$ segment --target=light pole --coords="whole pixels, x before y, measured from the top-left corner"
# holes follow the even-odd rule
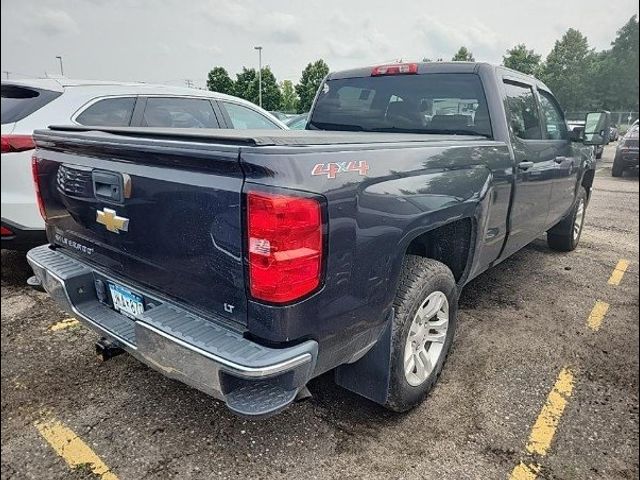
[[[64,76],[63,63],[63,61],[62,56],[57,56],[55,57],[59,60],[60,66],[60,70],[61,76]]]
[[[262,109],[262,62],[261,58],[262,50],[263,46],[255,46],[254,49],[258,51],[259,61],[258,79],[259,83],[259,105]]]

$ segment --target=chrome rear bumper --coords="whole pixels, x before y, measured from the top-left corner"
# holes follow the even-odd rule
[[[68,312],[89,328],[108,338],[146,364],[171,378],[178,380],[226,402],[229,408],[236,413],[248,416],[267,416],[278,412],[291,403],[313,374],[317,353],[317,343],[311,340],[288,348],[269,348],[245,338],[241,333],[221,324],[194,314],[175,304],[137,287],[130,288],[143,295],[153,306],[133,320],[115,311],[104,301],[98,299],[96,282],[112,280],[109,276],[48,245],[29,250],[27,259],[46,291]],[[125,280],[112,279],[116,283],[128,287]]]

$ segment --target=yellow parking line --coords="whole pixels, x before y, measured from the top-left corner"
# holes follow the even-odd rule
[[[50,329],[52,331],[58,331],[69,328],[79,325],[79,321],[76,319],[71,317],[63,320],[51,326]]]
[[[529,453],[543,456],[547,454],[557,429],[559,422],[566,407],[567,402],[573,391],[574,385],[574,377],[572,371],[565,367],[561,371],[555,384],[547,399],[546,403],[533,427],[526,449]]]
[[[540,466],[536,464],[526,464],[521,462],[518,466],[515,467],[510,476],[510,480],[535,480],[540,470]]]
[[[610,285],[618,286],[622,281],[623,277],[630,265],[629,260],[621,259],[618,263],[610,277],[608,283]]]
[[[112,473],[105,463],[93,452],[89,446],[85,443],[70,429],[58,421],[54,420],[38,422],[35,425],[39,432],[60,457],[62,457],[71,468],[79,468],[85,466],[91,469],[92,472],[103,480],[118,480],[118,477]]]
[[[587,324],[591,330],[595,331],[599,330],[606,315],[608,311],[610,306],[608,303],[601,301],[597,301],[587,321]]]
[[[527,453],[541,457],[546,456],[550,448],[558,426],[574,387],[574,376],[571,370],[565,366],[560,372],[553,388],[547,398],[546,402],[531,431],[526,448]],[[536,463],[526,463],[522,462],[512,470],[509,480],[536,480],[541,469],[540,465]]]

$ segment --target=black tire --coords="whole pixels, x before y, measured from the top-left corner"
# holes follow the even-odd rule
[[[587,191],[581,187],[576,202],[570,214],[557,225],[547,232],[547,240],[549,247],[554,250],[564,252],[569,252],[575,250],[579,243],[583,231],[585,214],[588,203],[587,200]],[[583,208],[578,232],[576,236],[574,228],[580,211],[580,204]]]
[[[595,159],[602,159],[604,151],[604,148],[601,149],[601,150],[597,152],[595,157],[597,158]]]
[[[616,154],[613,164],[612,169],[612,176],[617,178],[618,177],[622,177],[624,173],[624,164],[622,160],[618,154]]]
[[[458,298],[458,288],[452,272],[446,265],[434,260],[412,255],[408,255],[404,258],[400,281],[394,302],[395,314],[392,328],[390,378],[389,390],[385,407],[396,412],[405,412],[421,403],[436,383],[453,343],[457,322]],[[449,306],[449,324],[441,353],[430,375],[418,386],[411,386],[405,375],[404,354],[410,328],[417,311],[431,294],[440,291],[446,296]]]

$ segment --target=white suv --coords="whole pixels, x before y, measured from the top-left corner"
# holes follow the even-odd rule
[[[274,116],[245,100],[209,91],[140,83],[77,81],[65,79],[38,79],[25,81],[4,81],[1,85],[1,221],[2,249],[26,250],[46,242],[43,222],[36,200],[31,174],[31,158],[34,145],[31,132],[53,125],[74,124],[92,126],[121,126],[185,128],[287,129],[285,125]]]

